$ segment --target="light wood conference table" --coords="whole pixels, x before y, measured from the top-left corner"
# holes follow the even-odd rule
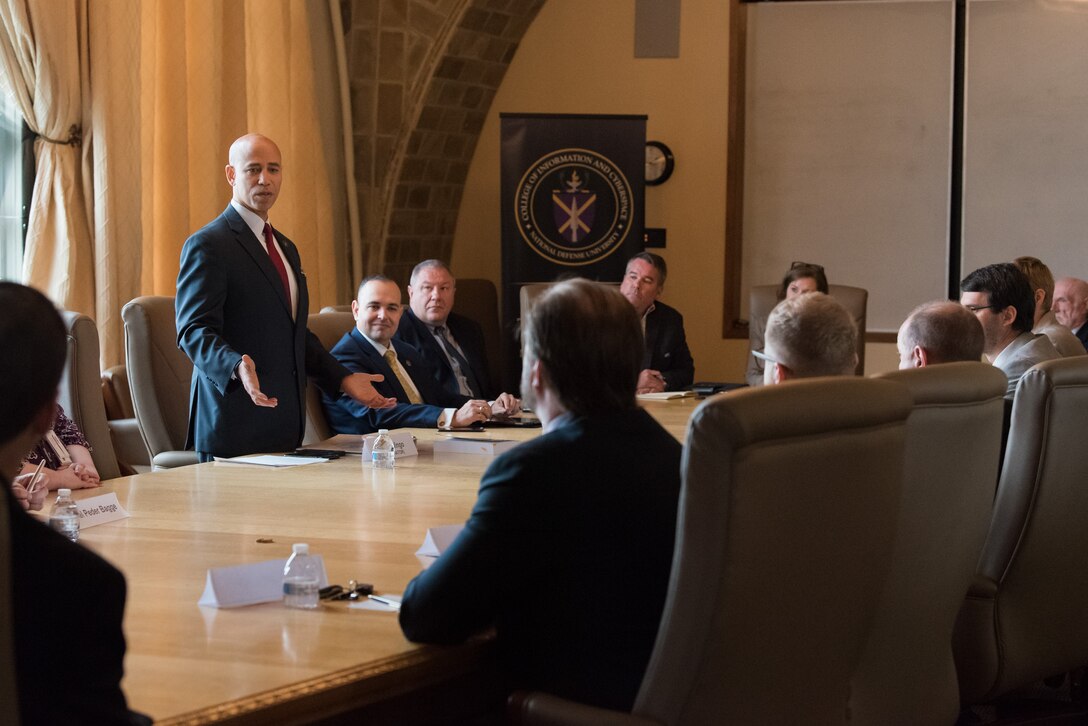
[[[398,710],[397,698],[465,679],[470,680],[494,665],[491,643],[486,637],[453,648],[414,645],[403,638],[395,613],[350,610],[345,603],[323,603],[318,611],[292,611],[276,603],[229,609],[198,607],[208,569],[288,557],[293,542],[308,542],[313,553],[323,555],[329,582],[344,585],[351,579],[374,584],[376,592],[399,594],[422,567],[415,553],[430,526],[465,522],[475,501],[479,479],[492,457],[433,453],[433,441],[447,434],[413,428],[420,456],[398,460],[395,470],[375,470],[357,454],[331,462],[286,469],[211,463],[111,480],[98,489],[75,491],[77,500],[113,491],[132,517],[83,530],[80,541],[123,570],[129,587],[124,626],[128,646],[123,686],[131,707],[163,723],[203,723],[226,720],[238,723],[305,722],[377,704]],[[696,400],[646,403],[646,408],[680,441]],[[538,429],[495,429],[479,436],[524,440],[540,435]],[[80,613],[75,600],[73,624],[93,628],[93,613]],[[358,442],[358,436],[335,438],[336,443]]]

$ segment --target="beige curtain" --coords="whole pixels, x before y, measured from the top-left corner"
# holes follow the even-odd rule
[[[95,269],[81,167],[82,97],[83,76],[86,66],[87,30],[84,0],[0,0],[0,61],[29,127],[41,137],[36,143],[36,173],[24,261],[24,281],[48,294],[58,306],[95,315]]]
[[[60,305],[92,315],[98,323],[104,367],[124,362],[123,331],[119,309],[139,294],[174,295],[180,250],[186,238],[221,212],[231,196],[223,171],[231,141],[250,130],[263,133],[277,141],[284,156],[284,184],[270,221],[299,245],[310,293],[311,310],[351,299],[349,202],[345,186],[345,137],[330,3],[295,0],[93,0],[0,0],[0,55],[30,125],[45,136],[66,141],[70,125],[82,125],[84,142],[81,148],[41,142],[26,264],[28,281],[46,291]]]
[[[270,214],[271,223],[297,242],[306,272],[312,312],[324,305],[344,302],[350,295],[347,197],[344,184],[343,139],[331,20],[327,4],[292,0],[259,0],[225,3],[215,0],[188,0],[184,2],[144,2],[141,7],[141,142],[143,254],[140,285],[145,293],[174,295],[180,250],[186,238],[221,212],[231,197],[224,173],[229,145],[236,137],[251,131],[263,133],[277,142],[284,156],[284,179],[280,198]]]

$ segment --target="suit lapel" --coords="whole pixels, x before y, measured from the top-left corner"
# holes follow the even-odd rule
[[[364,338],[357,328],[353,328],[350,332],[351,337],[361,355],[367,359],[374,370],[382,374],[385,378],[383,382],[375,385],[379,388],[383,387],[388,388],[390,397],[395,397],[399,401],[408,401],[407,393],[400,384],[399,380],[391,368],[370,342]]]
[[[285,312],[291,316],[290,302],[281,280],[270,258],[262,240],[258,240],[245,222],[233,207],[229,205],[224,213],[229,226],[234,232],[239,243],[251,258],[272,287],[279,298]],[[296,280],[299,280],[300,298],[299,310],[303,309],[301,302],[301,291],[302,287],[296,253],[294,262],[290,263],[296,274]],[[281,237],[277,236],[285,252],[286,248]]]
[[[431,353],[432,357],[437,356],[436,360],[445,361],[445,354],[425,323],[414,314],[409,307],[407,314],[416,331],[416,337],[419,342],[419,347],[422,351],[427,348]]]
[[[645,339],[645,346],[642,369],[652,368],[653,358],[653,353],[657,348],[657,340],[660,334],[659,327],[655,324],[654,313],[650,312],[646,319],[645,331],[644,335]]]

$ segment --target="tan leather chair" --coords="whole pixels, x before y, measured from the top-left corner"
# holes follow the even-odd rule
[[[343,312],[351,312],[351,307],[350,303],[345,305],[337,305],[325,306],[321,308],[320,313]]]
[[[59,389],[59,403],[91,444],[91,457],[102,481],[121,476],[107,421],[101,387],[100,351],[97,327],[92,319],[78,312],[60,311],[67,330],[67,358]]]
[[[132,402],[130,387],[128,381],[127,368],[123,364],[110,367],[102,372],[102,382],[103,396],[108,420],[121,420],[129,418],[135,418],[135,412]]]
[[[20,719],[15,663],[14,632],[15,625],[13,612],[12,571],[12,558],[14,554],[10,529],[9,498],[6,494],[0,497],[0,723],[18,726]],[[32,553],[23,555],[33,557]]]
[[[307,324],[309,329],[318,339],[326,350],[330,350],[356,323],[349,307],[349,312],[324,312],[309,315]],[[306,392],[306,427],[303,443],[309,445],[329,438],[336,433],[329,426],[322,404],[322,396],[316,385],[312,381],[307,383]]]
[[[488,375],[494,386],[499,387],[503,378],[505,351],[503,344],[500,321],[498,294],[494,283],[488,279],[474,278],[458,278],[456,282],[455,312],[471,319],[481,326],[488,367]]]
[[[858,343],[857,347],[858,363],[856,371],[857,375],[864,375],[865,351],[865,337],[867,321],[867,301],[868,293],[866,289],[850,286],[829,284],[829,294],[845,307],[852,316],[858,328]],[[749,314],[750,346],[755,345],[762,348],[767,318],[778,302],[777,296],[781,285],[756,285],[750,289]],[[751,369],[751,353],[749,353],[749,369]]]
[[[126,367],[122,364],[108,368],[102,374],[102,390],[107,420],[119,466],[123,475],[135,473],[143,473],[151,470],[150,458],[136,419],[131,396]]]
[[[777,386],[741,390],[711,398],[694,413],[689,426],[682,464],[683,481],[672,573],[659,634],[631,718],[585,708],[565,702],[562,716],[547,708],[548,698],[529,697],[514,707],[532,723],[790,724],[847,722],[850,678],[858,665],[890,565],[902,477],[906,424],[912,400],[905,386],[886,380],[847,377],[810,379]]]
[[[1088,573],[1084,556],[1088,549],[1088,450],[1083,439],[1088,412],[1088,356],[1046,361],[1029,370],[1019,382],[1015,395],[1005,460],[998,485],[990,526],[973,581],[958,616],[953,642],[962,700],[966,703],[985,703],[1026,684],[1088,665]]]
[[[188,357],[177,347],[174,298],[163,296],[143,296],[130,301],[122,309],[125,332],[126,363],[133,405],[140,430],[154,468],[171,468],[198,463],[197,452],[184,449],[188,424],[190,389],[193,366]]]
[[[961,706],[951,643],[953,626],[976,566],[989,523],[1001,445],[1003,398],[1007,383],[1003,372],[986,363],[965,362],[899,371],[880,376],[908,387],[915,402],[908,421],[904,478],[891,569],[872,630],[851,685],[850,708],[854,725],[955,724]]]

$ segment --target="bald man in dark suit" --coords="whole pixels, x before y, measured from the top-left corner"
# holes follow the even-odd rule
[[[307,328],[308,292],[299,254],[293,243],[268,223],[268,214],[278,197],[282,173],[281,154],[274,141],[253,133],[238,139],[231,146],[225,175],[233,190],[232,202],[220,216],[189,238],[182,251],[176,302],[178,346],[194,361],[187,447],[195,447],[202,461],[256,452],[289,451],[300,445],[305,429],[304,391],[308,375],[327,395],[345,394],[374,408],[393,406],[394,402],[378,394],[371,384],[381,377],[352,373],[337,362]]]

